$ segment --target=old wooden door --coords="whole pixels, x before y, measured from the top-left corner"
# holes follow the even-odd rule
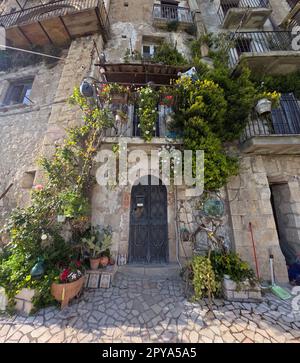
[[[168,232],[167,209],[167,190],[165,186],[160,183],[160,185],[150,185],[150,176],[148,185],[142,185],[140,184],[133,186],[131,198],[130,224],[129,243],[129,263],[141,263],[145,264],[158,263],[164,263],[168,262]]]

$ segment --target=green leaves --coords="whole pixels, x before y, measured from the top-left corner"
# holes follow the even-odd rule
[[[192,282],[194,289],[194,298],[197,300],[207,296],[211,297],[217,291],[218,287],[213,269],[209,258],[205,256],[194,256],[191,264],[193,276]]]
[[[244,261],[243,262],[237,253],[231,252],[226,254],[215,252],[211,252],[211,262],[214,270],[219,280],[221,280],[225,274],[229,275],[231,279],[237,283],[243,282],[245,279],[249,279],[250,282],[255,280],[255,276],[254,272],[250,267],[248,263]]]
[[[164,42],[158,47],[157,48],[153,57],[152,60],[155,63],[161,63],[167,65],[175,65],[179,66],[181,65],[185,65],[188,63],[187,61],[181,53],[179,53],[177,49],[168,43]]]
[[[150,142],[153,136],[155,129],[156,122],[158,117],[157,105],[159,96],[157,92],[153,88],[149,87],[143,87],[138,91],[139,97],[138,105],[139,105],[138,113],[140,120],[140,127],[142,136],[144,140]]]

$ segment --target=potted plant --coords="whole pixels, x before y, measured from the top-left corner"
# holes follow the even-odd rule
[[[256,112],[260,115],[261,115],[272,112],[272,108],[278,107],[281,95],[275,91],[273,92],[264,92],[260,95],[255,108]]]
[[[51,293],[54,298],[61,303],[61,309],[67,306],[70,300],[79,294],[83,286],[84,282],[84,275],[81,262],[79,261],[72,261],[69,265],[62,268],[56,281],[53,282],[51,286]]]
[[[90,260],[90,266],[92,270],[97,270],[100,263],[103,267],[108,265],[109,261],[109,257],[106,252],[109,248],[111,244],[112,235],[111,226],[104,227],[96,226],[97,227],[92,227],[89,233],[89,236],[82,239],[83,245],[84,250],[88,253]]]
[[[101,251],[100,247],[97,242],[97,237],[94,233],[94,235],[92,235],[88,238],[83,238],[82,241],[84,245],[85,250],[87,251],[89,255],[90,267],[93,270],[97,270],[99,266],[100,261],[99,256]]]
[[[109,264],[110,254],[110,249],[112,237],[112,231],[110,226],[106,226],[108,227],[103,227],[98,230],[98,237],[101,242],[101,246],[100,263],[101,267],[105,267]]]
[[[163,95],[160,104],[164,106],[170,107],[174,106],[174,96],[172,95]]]
[[[105,267],[110,264],[110,251],[111,250],[107,249],[105,251],[101,253],[100,260],[100,265],[101,267]]]

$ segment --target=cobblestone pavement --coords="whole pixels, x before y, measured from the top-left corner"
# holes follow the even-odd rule
[[[184,299],[181,280],[175,279],[148,279],[133,277],[117,274],[113,288],[106,290],[87,290],[81,298],[73,302],[71,306],[63,311],[53,307],[41,310],[36,316],[25,317],[17,316],[9,317],[0,315],[0,342],[177,342],[300,342],[300,314],[294,316],[291,311],[291,303],[282,301],[269,294],[265,295],[263,303],[231,303],[221,300],[214,301],[213,312],[209,312],[206,302],[192,303]]]

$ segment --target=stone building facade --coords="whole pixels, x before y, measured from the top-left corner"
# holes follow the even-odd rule
[[[116,64],[140,63],[138,56],[151,51],[164,40],[176,46],[178,50],[189,57],[189,41],[206,32],[274,32],[286,19],[291,9],[286,1],[270,0],[268,7],[257,6],[257,1],[249,0],[250,10],[240,9],[235,13],[236,2],[193,0],[186,1],[108,0],[103,3],[108,14],[110,23],[108,36],[101,18],[95,29],[85,8],[76,8],[76,1],[70,1],[73,13],[62,13],[66,29],[48,34],[47,22],[43,25],[41,39],[59,43],[63,50],[60,60],[50,67],[43,63],[1,72],[0,77],[0,115],[1,129],[0,152],[0,172],[1,178],[0,193],[7,192],[0,202],[0,215],[2,222],[14,206],[29,204],[31,187],[43,179],[36,162],[40,154],[51,157],[56,146],[64,137],[66,128],[74,126],[80,122],[80,111],[65,103],[74,87],[79,85],[84,77],[91,76],[99,79],[101,73],[95,64],[99,62],[98,56],[104,51],[105,66]],[[296,131],[292,135],[251,135],[241,145],[241,170],[220,193],[218,197],[224,201],[225,212],[218,232],[228,246],[235,250],[254,267],[253,240],[256,246],[260,278],[269,279],[269,255],[274,254],[276,279],[282,282],[287,282],[286,258],[291,263],[285,245],[293,246],[295,253],[300,251],[300,157],[299,136]],[[113,191],[96,184],[92,192],[92,224],[112,225],[113,232],[113,254],[130,256],[134,190],[132,186],[116,187]],[[182,238],[183,230],[194,233],[199,217],[194,199],[186,197],[185,188],[161,187],[163,217],[167,233],[166,260],[170,263],[182,262],[191,255],[194,247],[189,239]],[[252,56],[262,50],[260,56],[248,59],[250,65],[270,71],[270,62],[275,73],[298,69],[300,64],[299,52],[278,49],[274,52],[258,46],[255,53],[252,48],[232,51],[234,56],[251,52]],[[19,79],[33,80],[29,103],[7,105],[7,94],[12,84]],[[145,144],[141,138],[130,134],[122,139],[127,142],[129,151],[142,149],[148,153],[174,141],[161,135],[152,139],[151,143]],[[16,41],[15,46],[28,37],[26,19],[17,28],[8,25],[10,41]],[[110,135],[105,138],[102,148],[109,149],[118,141],[117,137]],[[199,247],[206,244],[207,234],[201,232],[194,236]],[[4,14],[9,13],[9,9],[17,6],[13,0],[4,1]],[[140,170],[136,180],[151,174],[151,170]],[[71,17],[80,14],[83,23],[74,28],[75,20]],[[21,12],[29,11],[35,2],[31,0]],[[178,23],[175,30],[165,24],[174,20]],[[62,34],[69,34],[70,40],[62,42]],[[101,2],[90,1],[90,7],[97,7]],[[166,9],[175,8],[175,13],[168,13]]]

